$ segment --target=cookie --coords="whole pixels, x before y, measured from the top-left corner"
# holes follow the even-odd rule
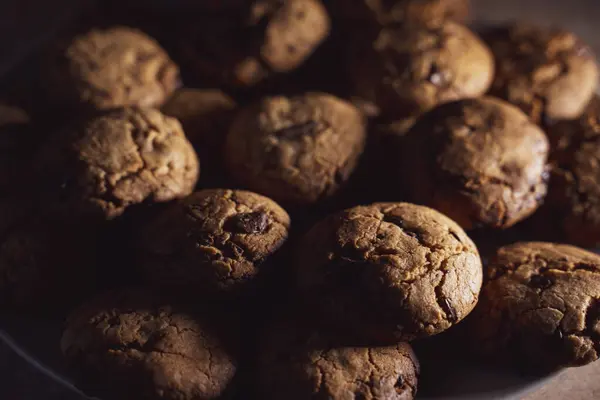
[[[498,228],[507,228],[526,218],[540,206],[547,190],[547,161],[549,146],[545,133],[516,107],[493,97],[483,97],[478,99],[467,99],[441,105],[422,117],[411,130],[401,146],[404,156],[401,172],[415,202],[433,207],[448,215],[466,229],[481,227]]]
[[[172,204],[152,221],[142,230],[138,244],[140,267],[145,277],[155,284],[164,285],[191,285],[200,287],[206,290],[224,291],[238,289],[248,284],[266,267],[266,263],[287,239],[290,222],[289,216],[278,204],[263,196],[246,191],[234,190],[208,189],[197,192],[179,202]]]
[[[178,119],[182,125],[186,136],[193,146],[202,161],[202,170],[201,183],[205,187],[207,183],[222,181],[219,177],[223,174],[222,155],[223,143],[236,107],[234,100],[222,91],[217,89],[189,89],[185,88],[177,91],[161,110],[164,114]]]
[[[597,183],[600,178],[600,168],[595,162],[600,156],[600,98],[595,95],[583,114],[579,119],[558,122],[547,128],[546,132],[550,140],[550,150],[551,176],[548,192],[544,205],[534,217],[531,225],[538,235],[549,239],[563,241],[586,247],[594,247],[600,243],[600,187]]]
[[[20,108],[7,104],[0,103],[0,191],[7,193],[14,191],[15,187],[21,185],[20,179],[25,175],[25,170],[29,169],[28,161],[33,155],[37,147],[33,135],[32,123],[28,114]]]
[[[49,101],[69,110],[73,108],[96,109],[107,109],[126,106],[136,106],[149,107],[160,106],[180,84],[179,69],[157,42],[140,31],[127,27],[117,26],[105,29],[94,29],[73,38],[65,44],[57,44],[49,60],[44,83]]]
[[[400,343],[389,346],[369,347],[337,346],[323,335],[289,323],[274,328],[267,333],[259,350],[259,360],[257,370],[257,386],[261,399],[281,399],[300,400],[325,398],[335,400],[358,399],[403,399],[410,400],[416,398],[419,364],[409,344]]]
[[[398,119],[415,117],[441,103],[466,98],[474,98],[484,94],[492,82],[494,71],[494,62],[491,52],[479,38],[467,28],[457,23],[450,21],[443,23],[433,21],[425,22],[414,21],[382,28],[374,40],[358,40],[348,54],[348,74],[353,83],[355,94],[377,105],[380,109],[383,116]]]
[[[273,75],[290,72],[300,66],[328,36],[330,28],[329,16],[320,0],[289,0],[285,1],[255,0],[250,3],[245,12],[238,16],[229,15],[223,18],[213,17],[200,23],[198,19],[206,16],[192,16],[188,23],[183,23],[181,37],[186,38],[179,43],[180,51],[191,74],[203,82],[228,86],[235,88],[247,88],[257,85]]]
[[[186,138],[179,122],[153,109],[124,108],[108,111],[90,119],[52,139],[40,156],[38,171],[41,189],[46,197],[42,206],[60,214],[83,217],[92,220],[110,220],[122,215],[129,207],[146,202],[165,202],[188,195],[192,192],[199,175],[199,162],[192,146]]]
[[[547,124],[558,120],[579,118],[592,97],[598,83],[598,68],[594,57],[589,47],[574,34],[563,30],[545,28],[522,24],[516,24],[490,29],[483,37],[490,47],[496,58],[496,75],[489,94],[505,99],[520,108],[536,122]]]
[[[226,140],[225,151],[225,161],[232,176],[246,187],[285,203],[296,204],[312,204],[334,194],[350,177],[364,148],[366,136],[365,119],[358,109],[350,104],[331,95],[319,93],[310,93],[293,97],[273,96],[264,98],[240,111],[233,122]]]
[[[377,203],[372,205],[355,207],[332,215],[318,223],[307,233],[297,248],[295,268],[300,295],[306,301],[315,305],[315,310],[341,330],[355,334],[360,340],[372,340],[378,343],[411,340],[441,333],[463,319],[476,304],[482,280],[481,261],[476,247],[456,223],[433,209],[406,203]]]
[[[107,293],[83,305],[69,316],[60,343],[62,352],[78,379],[79,383],[92,392],[114,399],[130,399],[134,398],[170,400],[215,399],[223,394],[235,374],[238,363],[206,323],[175,305],[142,291]]]
[[[345,25],[361,23],[384,26],[394,23],[401,23],[406,21],[417,20],[429,21],[450,19],[459,22],[467,20],[470,9],[470,0],[333,0],[331,6],[332,14],[342,20]]]
[[[468,326],[474,338],[473,343],[482,354],[509,361],[535,369],[551,370],[563,367],[585,365],[598,359],[600,344],[600,256],[572,246],[539,242],[521,242],[500,248],[490,263],[478,305],[469,320]]]

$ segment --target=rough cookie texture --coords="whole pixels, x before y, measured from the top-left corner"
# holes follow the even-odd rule
[[[82,375],[81,382],[93,390],[97,390],[113,399],[154,399],[187,400],[216,399],[223,393],[236,371],[236,361],[206,327],[191,316],[181,311],[167,302],[163,302],[142,291],[110,292],[84,305],[72,313],[68,319],[61,341],[62,352],[75,371]]]
[[[470,99],[444,104],[426,114],[412,129],[401,146],[405,156],[401,170],[416,202],[428,205],[446,214],[466,229],[482,226],[497,228],[507,228],[529,216],[539,207],[547,191],[547,160],[549,145],[544,132],[532,122],[517,108],[503,101],[489,97]]]
[[[242,190],[224,190],[216,189],[196,192],[183,200],[172,205],[141,231],[139,243],[140,264],[144,274],[152,281],[159,284],[197,285],[210,290],[225,290],[239,287],[249,281],[261,271],[261,265],[272,256],[287,239],[290,222],[288,214],[278,204],[263,196]]]
[[[413,21],[408,23],[383,27],[374,41],[360,41],[350,50],[348,66],[349,75],[354,85],[355,94],[375,104],[381,109],[381,113],[399,119],[417,116],[440,103],[465,98],[477,97],[485,93],[492,82],[494,71],[494,62],[491,52],[479,38],[467,28],[454,22],[439,23],[434,21],[422,22]]]
[[[258,378],[257,386],[263,399],[284,399],[297,400],[316,399],[349,400],[360,399],[369,400],[382,399],[411,400],[415,398],[419,371],[419,364],[409,344],[405,343],[379,347],[359,347],[337,346],[323,336],[292,324],[274,328],[269,332],[259,349]]]
[[[502,98],[519,107],[536,122],[547,124],[557,120],[578,118],[592,97],[598,82],[598,67],[590,48],[571,32],[519,24],[493,28],[483,36],[496,58],[496,75],[489,94]]]
[[[284,73],[294,70],[306,60],[329,34],[330,24],[327,12],[319,0],[253,0],[242,15],[218,19],[212,18],[199,24],[196,16],[183,26],[182,37],[188,38],[180,44],[182,54],[192,67],[191,72],[203,79],[214,84],[214,80],[225,85],[235,87],[250,87],[256,85],[275,73]]]
[[[394,23],[407,21],[418,19],[426,21],[451,19],[459,22],[464,21],[468,18],[470,7],[470,0],[333,0],[331,8],[334,15],[349,23],[356,23],[357,21],[384,26]]]
[[[513,244],[499,249],[489,266],[479,302],[468,323],[476,340],[475,346],[486,355],[492,355],[536,368],[550,369],[587,364],[598,359],[600,348],[600,256],[572,246],[538,242]]]
[[[123,214],[128,207],[148,201],[164,202],[185,196],[192,192],[199,174],[199,162],[192,146],[185,137],[179,122],[153,109],[126,108],[110,111],[86,121],[80,126],[53,139],[41,156],[41,165],[39,173],[42,187],[48,189],[49,202],[60,212],[85,215],[95,218],[111,219]]]
[[[357,334],[361,339],[388,341],[410,340],[440,333],[463,319],[476,304],[482,280],[482,267],[477,248],[457,224],[433,209],[406,203],[378,203],[368,206],[359,206],[330,216],[313,227],[298,246],[296,268],[299,288],[305,300],[314,303],[326,321],[334,321],[340,328]]]
[[[193,146],[202,161],[202,182],[207,182],[207,177],[211,178],[221,174],[223,170],[222,161],[222,149],[225,139],[236,105],[233,99],[219,89],[181,89],[175,93],[171,99],[166,103],[162,110],[166,115],[177,118],[181,122],[186,136]]]
[[[556,225],[552,228],[557,228],[557,233],[562,239],[581,246],[592,247],[600,243],[600,165],[596,162],[600,157],[600,98],[595,96],[582,116],[575,120],[558,122],[547,130],[551,145],[551,152],[550,157],[552,169],[549,191],[545,204],[541,211],[540,217]]]
[[[27,162],[33,154],[35,147],[33,141],[31,123],[30,119],[26,112],[17,107],[0,103],[0,192],[8,192],[14,189],[15,186],[20,185],[19,179],[24,175],[22,171],[28,168]]]
[[[228,168],[233,177],[251,189],[287,203],[307,204],[316,202],[335,193],[350,177],[364,148],[366,136],[365,119],[356,107],[331,95],[319,93],[309,93],[291,98],[280,96],[267,97],[241,111],[232,124],[226,141],[225,156]]]
[[[74,38],[64,46],[58,46],[48,68],[47,85],[51,102],[58,102],[61,106],[68,107],[82,106],[94,109],[106,109],[124,106],[160,106],[180,84],[178,68],[157,42],[140,31],[126,27],[113,27],[108,29],[95,29]]]

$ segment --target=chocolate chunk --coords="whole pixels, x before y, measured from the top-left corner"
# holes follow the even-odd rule
[[[553,283],[551,279],[545,276],[541,275],[535,275],[530,278],[530,286],[537,289],[546,289],[551,286],[552,286]]]
[[[269,218],[267,214],[263,212],[252,212],[250,213],[244,213],[233,216],[227,220],[226,229],[237,233],[253,234],[265,232],[269,222]]]
[[[434,63],[431,67],[428,78],[429,82],[433,84],[438,87],[442,87],[447,85],[450,81],[450,71],[446,70],[442,70]]]
[[[394,385],[394,387],[398,393],[402,392],[404,389],[405,382],[403,377],[401,374]]]
[[[280,137],[287,139],[298,139],[306,135],[315,135],[318,124],[314,121],[310,120],[303,123],[293,125],[277,130],[274,134],[275,136]]]
[[[456,313],[449,300],[445,298],[444,298],[441,304],[443,309],[446,314],[449,321],[453,323],[457,322],[458,319]]]
[[[414,238],[418,240],[418,241],[422,241],[422,237],[420,233],[417,231],[413,229],[408,229],[406,228],[404,220],[400,217],[395,215],[387,215],[382,219],[386,222],[391,223],[397,226],[402,229],[405,234]]]

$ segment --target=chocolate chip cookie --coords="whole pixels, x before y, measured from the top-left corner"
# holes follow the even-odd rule
[[[57,44],[49,61],[45,83],[50,102],[68,109],[79,107],[95,109],[106,109],[124,106],[160,106],[180,84],[179,69],[155,40],[137,30],[126,27],[118,26],[105,29],[94,29],[73,38],[66,43]]]
[[[235,374],[237,362],[205,323],[168,302],[140,290],[125,292],[110,292],[89,302],[73,312],[68,319],[61,340],[61,350],[81,384],[92,392],[113,399],[167,399],[172,400],[215,399],[222,395]]]
[[[224,291],[242,287],[250,281],[266,267],[265,263],[277,251],[287,238],[290,222],[288,214],[278,205],[266,197],[248,191],[212,189],[197,192],[177,203],[173,204],[142,230],[139,245],[140,266],[144,275],[153,283],[165,285],[193,285],[209,290]]]
[[[417,391],[417,383],[419,372],[419,364],[409,344],[403,343],[378,347],[356,347],[335,345],[322,335],[290,323],[282,326],[276,326],[268,332],[259,349],[258,378],[256,383],[262,399],[281,399],[300,400],[324,398],[333,400],[360,399],[370,400],[377,399],[414,399]]]
[[[321,313],[325,320],[334,322],[339,329],[355,333],[359,339],[381,342],[394,342],[419,338],[440,333],[462,320],[476,304],[482,280],[481,260],[474,244],[456,223],[433,209],[406,203],[378,203],[368,206],[360,206],[337,213],[316,224],[304,238],[297,248],[296,268],[298,285],[304,299],[315,304],[315,311]]]
[[[494,71],[494,62],[491,52],[479,38],[467,28],[457,23],[450,21],[443,23],[433,21],[425,22],[414,21],[382,28],[374,40],[362,41],[358,40],[349,52],[348,69],[350,78],[353,82],[355,94],[377,105],[380,109],[382,115],[398,119],[415,117],[440,103],[465,98],[477,97],[485,93],[492,82]]]
[[[285,203],[302,204],[314,203],[335,193],[350,177],[364,148],[366,136],[365,120],[361,112],[349,103],[328,94],[310,93],[293,97],[274,96],[264,98],[242,110],[233,122],[225,144],[225,161],[233,177],[249,188]]]
[[[394,23],[420,19],[426,21],[451,19],[459,22],[464,21],[468,18],[470,7],[470,0],[333,0],[331,6],[333,14],[347,23],[353,23],[362,22],[384,26]]]
[[[212,17],[199,23],[198,19],[206,16],[191,16],[190,21],[182,23],[182,32],[180,36],[185,38],[179,45],[182,56],[188,64],[189,72],[203,82],[216,83],[236,88],[247,88],[257,85],[275,74],[290,72],[302,64],[325,39],[329,35],[330,23],[327,12],[319,0],[289,0],[285,1],[265,0],[255,0],[250,2],[245,12],[238,15],[228,15],[224,18]]]
[[[600,177],[600,167],[596,162],[600,157],[600,98],[595,96],[579,119],[559,122],[546,129],[551,145],[550,159],[551,163],[551,178],[545,204],[535,216],[533,223],[535,229],[546,231],[539,233],[553,234],[552,238],[587,247],[593,247],[600,243]]]
[[[536,368],[551,369],[569,366],[585,365],[598,359],[600,344],[600,256],[572,246],[538,242],[515,244],[500,248],[490,263],[478,305],[469,320],[469,326],[475,339],[474,344],[483,354],[491,355]]]
[[[566,31],[521,24],[516,24],[488,30],[484,37],[496,57],[496,75],[490,91],[492,95],[502,98],[519,107],[536,122],[547,124],[557,120],[578,118],[592,97],[598,83],[598,68],[594,57],[589,47],[574,34]]]
[[[446,214],[466,229],[480,227],[507,228],[526,218],[539,207],[547,191],[547,160],[549,145],[544,132],[516,107],[498,99],[485,97],[477,99],[468,99],[441,105],[425,115],[417,122],[401,145],[405,162],[401,169],[415,202],[428,205]]]
[[[222,160],[222,148],[236,105],[233,99],[222,91],[217,89],[181,89],[175,93],[165,105],[162,110],[166,115],[176,118],[181,122],[186,136],[193,146],[202,161],[202,169],[201,184],[217,180],[222,174],[223,169]]]
[[[165,202],[185,196],[192,192],[199,174],[199,162],[192,146],[186,138],[179,122],[153,109],[124,108],[108,111],[92,118],[52,139],[40,156],[38,171],[40,186],[45,192],[44,207],[51,208],[53,212],[99,220],[112,219],[123,214],[127,208],[145,202]]]

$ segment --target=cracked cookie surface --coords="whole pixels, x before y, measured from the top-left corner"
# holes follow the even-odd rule
[[[514,243],[499,249],[489,265],[478,305],[470,318],[468,327],[476,340],[475,346],[484,354],[504,358],[536,368],[548,369],[584,365],[598,359],[600,348],[600,256],[572,246],[538,242]]]
[[[138,244],[142,270],[152,282],[161,284],[196,285],[211,290],[225,290],[239,287],[251,280],[264,268],[264,264],[281,246],[287,238],[290,225],[290,219],[287,213],[275,202],[263,196],[248,191],[215,189],[196,192],[179,202],[172,205],[148,224],[141,234]]]
[[[94,109],[107,109],[126,106],[152,107],[161,105],[180,84],[179,69],[155,40],[140,31],[126,27],[114,27],[106,29],[95,29],[74,38],[64,46],[59,46],[49,67],[47,86],[51,99],[66,107],[82,106]]]
[[[365,119],[357,108],[342,100],[330,95],[319,93],[310,93],[294,97],[273,96],[265,98],[241,111],[233,122],[226,141],[225,156],[229,171],[234,178],[251,189],[285,203],[304,204],[314,203],[335,193],[350,177],[364,148],[366,137]]]
[[[197,318],[179,310],[168,302],[141,290],[110,292],[94,299],[73,312],[69,317],[60,343],[62,352],[74,371],[82,374],[81,382],[116,399],[157,399],[183,400],[216,399],[224,392],[236,371],[236,360],[225,349],[218,339]]]
[[[548,195],[544,206],[541,210],[541,218],[559,225],[553,227],[562,239],[581,246],[592,247],[600,243],[600,165],[596,162],[600,157],[600,98],[595,96],[580,119],[558,122],[547,130],[551,145],[550,159],[552,168]],[[539,221],[540,227],[545,229],[546,223]]]
[[[199,162],[192,146],[185,137],[179,122],[153,109],[124,108],[107,112],[86,121],[79,126],[55,138],[41,156],[39,172],[42,187],[47,188],[48,201],[57,212],[87,216],[100,219],[110,219],[120,216],[128,207],[148,201],[164,202],[185,196],[192,192],[199,175]]]
[[[194,67],[190,70],[200,78],[210,82],[215,80],[221,84],[233,87],[252,87],[267,79],[273,74],[290,72],[302,64],[329,35],[330,21],[326,10],[320,0],[255,0],[248,3],[245,11],[233,18],[215,19],[198,23],[197,16],[183,26],[182,37],[188,38],[180,43],[182,55]]]
[[[335,345],[323,335],[311,332],[306,328],[289,323],[276,325],[266,334],[259,348],[259,355],[257,377],[257,386],[263,399],[284,399],[297,400],[316,399],[349,400],[361,399],[366,400],[384,399],[395,400],[411,400],[415,398],[419,371],[419,364],[409,344],[403,343],[388,346],[370,347],[356,347]]]
[[[484,39],[490,47],[496,58],[496,75],[489,94],[502,98],[519,107],[537,123],[547,124],[557,120],[578,118],[592,97],[598,83],[598,67],[590,48],[574,34],[570,32],[521,24],[515,24],[492,29],[484,34]]]
[[[477,300],[482,278],[481,260],[474,244],[456,223],[433,209],[406,203],[377,203],[372,205],[355,207],[332,215],[316,224],[298,245],[296,256],[296,273],[301,296],[313,304],[327,321],[334,321],[362,339],[388,342],[414,339],[440,333],[462,320],[473,308]]]
[[[402,146],[406,162],[402,167],[401,171],[410,187],[415,201],[435,208],[446,214],[467,230],[481,226],[495,228],[507,228],[529,216],[539,207],[546,193],[548,176],[547,163],[549,144],[544,132],[516,107],[503,101],[489,97],[483,97],[478,99],[468,99],[441,105],[427,114],[413,126]]]
[[[449,101],[480,96],[486,92],[492,82],[494,70],[494,62],[491,52],[481,40],[467,28],[459,24],[449,21],[445,23],[411,21],[410,23],[393,25],[382,28],[374,41],[358,41],[350,52],[348,66],[350,78],[353,82],[355,94],[377,105],[384,116],[389,115],[396,119],[413,117],[432,108],[438,104]]]

